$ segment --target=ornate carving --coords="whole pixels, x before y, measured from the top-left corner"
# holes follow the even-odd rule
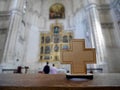
[[[46,46],[45,49],[45,54],[50,54],[50,46]]]
[[[65,49],[65,50],[69,48],[69,42],[72,40],[73,36],[73,32],[71,31],[64,32],[63,29],[63,28],[62,24],[58,23],[57,24],[57,19],[54,25],[53,23],[51,26],[51,28],[50,32],[41,32],[41,46],[40,50],[41,48],[40,52],[41,50],[40,55],[40,61],[45,61],[47,60],[52,61],[56,61],[60,60],[60,51],[61,49]]]
[[[58,3],[55,4],[50,7],[49,16],[50,19],[60,19],[65,18],[65,9],[63,5]]]
[[[45,40],[47,42],[45,43],[50,43],[50,36],[47,36]]]
[[[54,46],[54,51],[57,52],[58,52],[59,48],[59,46],[57,45]]]
[[[64,35],[66,36],[63,36],[63,42],[66,43],[68,42],[68,36]]]

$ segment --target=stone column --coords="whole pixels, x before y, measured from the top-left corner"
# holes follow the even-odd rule
[[[97,8],[97,6],[93,1],[95,1],[97,0],[92,0],[92,1],[92,2],[88,0],[87,0],[88,2],[87,1],[86,12],[89,25],[90,34],[91,44],[92,48],[96,48],[97,63],[98,64],[103,63],[104,58],[103,54],[104,48],[104,41],[102,32],[101,25],[99,18],[99,14]]]
[[[120,0],[115,0],[111,2],[111,14],[113,18],[114,25],[115,31],[114,29],[115,37],[117,39],[115,39],[118,47],[120,47],[120,38],[119,40],[120,36]]]
[[[11,15],[10,19],[10,23],[8,29],[8,34],[5,47],[3,58],[2,63],[7,63],[14,64],[15,59],[16,61],[15,55],[16,57],[15,49],[17,37],[18,32],[21,25],[21,23],[23,16],[23,9],[25,0],[11,0],[11,4],[10,11]]]

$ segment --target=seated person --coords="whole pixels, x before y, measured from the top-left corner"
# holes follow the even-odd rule
[[[49,74],[50,70],[50,68],[48,64],[50,63],[48,62],[46,62],[46,64],[43,69],[44,74]]]
[[[53,64],[50,68],[50,74],[57,74],[57,67],[56,69],[55,64]]]

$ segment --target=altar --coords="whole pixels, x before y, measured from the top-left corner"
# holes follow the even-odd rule
[[[68,80],[67,81],[66,76],[65,74],[45,75],[47,74],[0,74],[0,90],[120,90],[120,73],[103,73],[101,74],[96,74],[95,73],[94,78],[93,80],[83,79],[72,79]]]

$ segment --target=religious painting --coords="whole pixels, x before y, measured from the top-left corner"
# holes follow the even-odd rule
[[[40,37],[40,41],[41,39],[40,44],[40,58],[39,56],[41,63],[43,60],[43,63],[46,59],[46,61],[49,60],[50,62],[59,61],[60,59],[60,54],[61,50],[68,50],[70,47],[69,40],[70,42],[73,37],[73,32],[71,30],[67,31],[64,31],[64,27],[63,27],[62,23],[58,23],[59,20],[55,20],[55,23],[51,24],[50,27],[50,31],[45,31],[41,32]]]
[[[46,46],[45,49],[45,54],[50,54],[50,46]]]
[[[54,43],[59,43],[59,36],[57,35],[55,36],[54,37]]]
[[[66,43],[68,42],[68,38],[65,34],[65,36],[63,36],[63,42]]]
[[[51,58],[49,56],[45,56],[44,58],[45,60],[49,60]]]
[[[47,36],[45,40],[47,42],[45,43],[50,43],[50,36]]]
[[[54,29],[54,34],[58,34],[59,32],[60,31],[58,26],[55,26]]]
[[[58,3],[55,4],[50,7],[49,14],[49,18],[52,19],[61,19],[65,18],[65,9],[63,5]]]
[[[63,45],[62,49],[64,50],[68,50],[69,46],[68,48],[68,45]]]
[[[54,46],[54,51],[57,52],[58,52],[59,48],[59,46],[57,45]]]

